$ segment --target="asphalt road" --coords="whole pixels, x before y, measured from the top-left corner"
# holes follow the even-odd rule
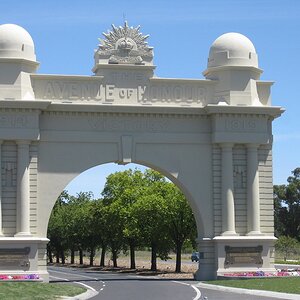
[[[206,299],[211,300],[274,300],[279,298],[266,297],[214,290],[209,289],[198,286],[198,281],[174,280],[158,279],[151,276],[139,276],[130,274],[119,274],[111,272],[91,271],[85,269],[81,269],[60,267],[48,267],[51,282],[79,284],[99,293],[90,299],[109,300],[133,300],[137,299],[150,300],[202,300]]]

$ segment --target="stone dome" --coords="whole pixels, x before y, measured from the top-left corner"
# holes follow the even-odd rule
[[[231,32],[222,35],[215,40],[212,45],[209,52],[208,68],[226,66],[245,66],[258,68],[258,61],[256,51],[254,46],[252,42],[245,36],[241,34],[237,33]]]
[[[34,47],[34,43],[29,33],[23,28],[17,25],[13,24],[4,24],[0,26],[0,58],[13,58],[24,59],[32,61],[36,61],[36,57]]]

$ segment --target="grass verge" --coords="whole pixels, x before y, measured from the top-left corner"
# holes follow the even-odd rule
[[[295,294],[300,294],[300,277],[290,277],[286,278],[262,278],[256,279],[226,280],[206,281],[205,283],[224,286],[230,287],[243,288],[257,290],[264,290],[268,291],[288,293]]]
[[[299,265],[300,267],[300,262],[298,261],[288,261],[280,260],[276,260],[275,263],[276,264],[292,265]]]
[[[86,291],[86,289],[77,286],[61,284],[48,283],[26,282],[0,282],[0,299],[11,300],[46,300],[57,299],[61,296],[73,296],[77,295]]]

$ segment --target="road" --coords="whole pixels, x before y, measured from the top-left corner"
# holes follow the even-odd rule
[[[140,276],[129,274],[120,274],[111,272],[95,271],[90,271],[86,269],[58,267],[48,267],[51,282],[68,283],[72,283],[81,285],[87,288],[98,292],[98,294],[90,299],[95,300],[133,300],[137,299],[150,300],[201,300],[205,299],[212,300],[274,300],[279,298],[263,297],[259,296],[240,294],[230,292],[218,291],[197,287],[198,282],[194,281],[178,280],[160,279],[150,276]]]

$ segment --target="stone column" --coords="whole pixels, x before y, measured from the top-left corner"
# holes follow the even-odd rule
[[[30,229],[30,206],[29,183],[29,149],[30,141],[18,141],[17,144],[18,149],[17,152],[17,232],[15,236],[31,236]]]
[[[2,142],[4,141],[0,140],[0,236],[3,236],[3,225],[2,208]]]
[[[248,144],[247,147],[247,211],[248,223],[247,221],[248,227],[248,235],[252,235],[261,234],[260,229],[260,207],[259,184],[258,160],[258,144]]]
[[[235,216],[234,199],[233,190],[234,192],[233,175],[233,156],[232,154],[233,144],[227,143],[221,144],[222,152],[222,231],[223,231],[222,235],[236,235],[235,226]]]

